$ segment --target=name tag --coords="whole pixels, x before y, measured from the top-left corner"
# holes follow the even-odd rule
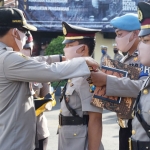
[[[148,76],[150,72],[150,67],[145,66],[141,64],[140,63],[141,71],[139,77],[139,78],[143,76]]]

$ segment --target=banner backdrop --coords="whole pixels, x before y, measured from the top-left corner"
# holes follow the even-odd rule
[[[37,27],[39,31],[54,31],[52,32],[62,31],[61,21],[65,21],[71,24],[78,25],[84,27],[99,29],[101,29],[106,32],[109,32],[113,30],[112,26],[109,25],[110,20],[118,16],[120,16],[126,13],[137,13],[137,3],[141,0],[18,0],[19,4],[18,7],[25,12],[26,17],[29,23],[32,24]]]

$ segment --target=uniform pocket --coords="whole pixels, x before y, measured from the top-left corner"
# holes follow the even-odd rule
[[[61,128],[61,132],[62,136],[58,138],[61,139],[62,143],[61,148],[60,150],[83,150],[87,149],[85,148],[87,145],[87,126],[66,126],[65,128],[63,127]]]
[[[72,87],[68,86],[66,90],[66,93],[64,94],[68,95],[72,95],[75,89],[75,87],[73,85]]]
[[[77,127],[74,129],[69,129],[65,131],[64,129],[64,137],[67,138],[71,139],[74,138],[72,139],[77,138],[85,138],[87,135],[87,128],[86,130],[85,126],[79,127],[81,126]]]

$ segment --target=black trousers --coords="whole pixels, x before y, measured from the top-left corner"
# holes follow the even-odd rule
[[[39,140],[39,148],[35,148],[35,150],[46,150],[48,142],[48,136],[47,138]]]
[[[129,150],[129,145],[128,141],[132,134],[132,119],[129,119],[128,124],[128,128],[121,128],[120,126],[119,135],[119,150]]]

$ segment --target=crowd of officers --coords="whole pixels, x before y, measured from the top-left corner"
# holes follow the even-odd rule
[[[38,128],[37,123],[38,119],[35,115],[35,111],[33,99],[35,95],[32,91],[37,85],[41,85],[44,83],[66,79],[66,83],[62,92],[62,98],[60,99],[61,109],[59,116],[58,139],[58,150],[103,150],[104,148],[101,142],[102,134],[102,115],[103,109],[98,108],[90,104],[93,94],[91,93],[89,84],[92,82],[95,86],[106,86],[106,95],[110,96],[131,97],[136,99],[134,107],[134,117],[127,120],[122,119],[118,114],[118,118],[123,122],[119,122],[120,126],[119,135],[119,150],[150,150],[150,107],[149,103],[150,91],[150,77],[149,79],[150,55],[150,4],[145,2],[138,2],[138,18],[136,14],[128,14],[112,19],[110,23],[115,29],[117,48],[126,54],[120,61],[126,64],[142,68],[139,76],[139,80],[131,80],[128,78],[118,78],[114,76],[107,75],[99,70],[99,64],[90,57],[93,53],[95,46],[95,34],[98,30],[83,28],[62,22],[62,28],[65,38],[62,44],[65,44],[64,52],[64,56],[59,55],[30,57],[31,55],[32,49],[27,50],[24,48],[26,41],[26,35],[30,31],[36,31],[37,28],[27,23],[22,11],[16,8],[0,8],[0,89],[0,150],[34,150],[35,148],[38,150],[46,150],[46,146],[43,146],[45,140],[49,134],[49,132],[46,136],[38,137],[39,144],[35,144],[37,141],[37,136],[40,126]],[[105,55],[106,51],[101,52]],[[42,117],[40,121],[44,118]]]

